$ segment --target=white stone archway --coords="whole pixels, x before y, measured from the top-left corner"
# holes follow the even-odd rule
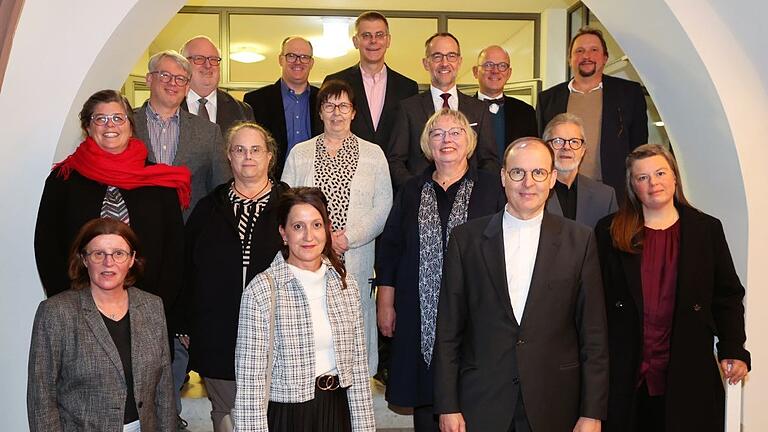
[[[761,287],[768,279],[768,266],[760,262],[768,256],[768,195],[764,192],[768,177],[762,152],[768,135],[766,80],[760,74],[768,65],[762,28],[768,5],[760,0],[620,0],[584,0],[620,43],[642,77],[666,123],[684,169],[688,193],[697,206],[723,219],[737,267],[748,290],[747,304],[749,345],[755,367],[744,393],[744,431],[768,430],[768,412],[759,404],[768,391],[762,360],[768,356],[768,337],[760,330],[768,325],[768,316],[759,312],[768,305],[768,294]],[[74,146],[80,137],[75,116],[83,100],[98,88],[118,88],[140,54],[183,4],[184,0],[128,0],[107,3],[91,0],[63,1],[25,0],[0,99],[3,145],[0,151],[0,196],[5,207],[0,212],[0,363],[4,390],[0,394],[0,405],[6,408],[0,426],[4,431],[27,429],[25,397],[27,352],[34,310],[43,296],[37,276],[32,249],[33,230],[40,193],[58,144]]]

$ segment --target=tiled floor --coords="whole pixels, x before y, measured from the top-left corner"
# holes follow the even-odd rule
[[[191,432],[213,432],[210,417],[210,403],[205,394],[205,390],[197,375],[193,373],[189,383],[184,386],[182,403],[183,407],[182,416],[189,424],[187,429]],[[384,387],[376,381],[372,381],[372,389],[374,397],[374,408],[377,428],[377,432],[412,432],[412,417],[408,415],[400,415],[389,409],[384,398]]]

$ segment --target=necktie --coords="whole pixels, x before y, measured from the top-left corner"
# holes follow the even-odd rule
[[[199,104],[198,116],[202,117],[209,121],[210,121],[210,117],[208,111],[206,107],[207,99],[205,98],[201,98],[198,100]]]
[[[445,109],[450,109],[450,107],[448,101],[451,96],[452,95],[448,93],[444,93],[439,96],[443,99],[443,103],[442,108]]]

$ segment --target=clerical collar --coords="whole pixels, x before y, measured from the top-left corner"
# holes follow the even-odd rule
[[[516,217],[509,213],[509,204],[507,204],[504,211],[503,216],[503,221],[505,226],[516,229],[533,228],[539,226],[543,220],[544,208],[541,209],[539,213],[535,216],[531,218],[526,220],[520,219]]]

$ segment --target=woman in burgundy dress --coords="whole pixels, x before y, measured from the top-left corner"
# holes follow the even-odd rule
[[[609,332],[610,364],[609,418],[604,424],[603,431],[722,431],[724,427],[724,390],[721,375],[730,384],[739,384],[750,368],[750,354],[744,347],[745,340],[743,299],[744,290],[736,273],[720,221],[691,207],[684,195],[676,162],[669,150],[659,145],[646,144],[635,149],[627,158],[626,196],[618,212],[601,220],[596,228],[604,282]],[[713,354],[715,336],[718,342]]]

